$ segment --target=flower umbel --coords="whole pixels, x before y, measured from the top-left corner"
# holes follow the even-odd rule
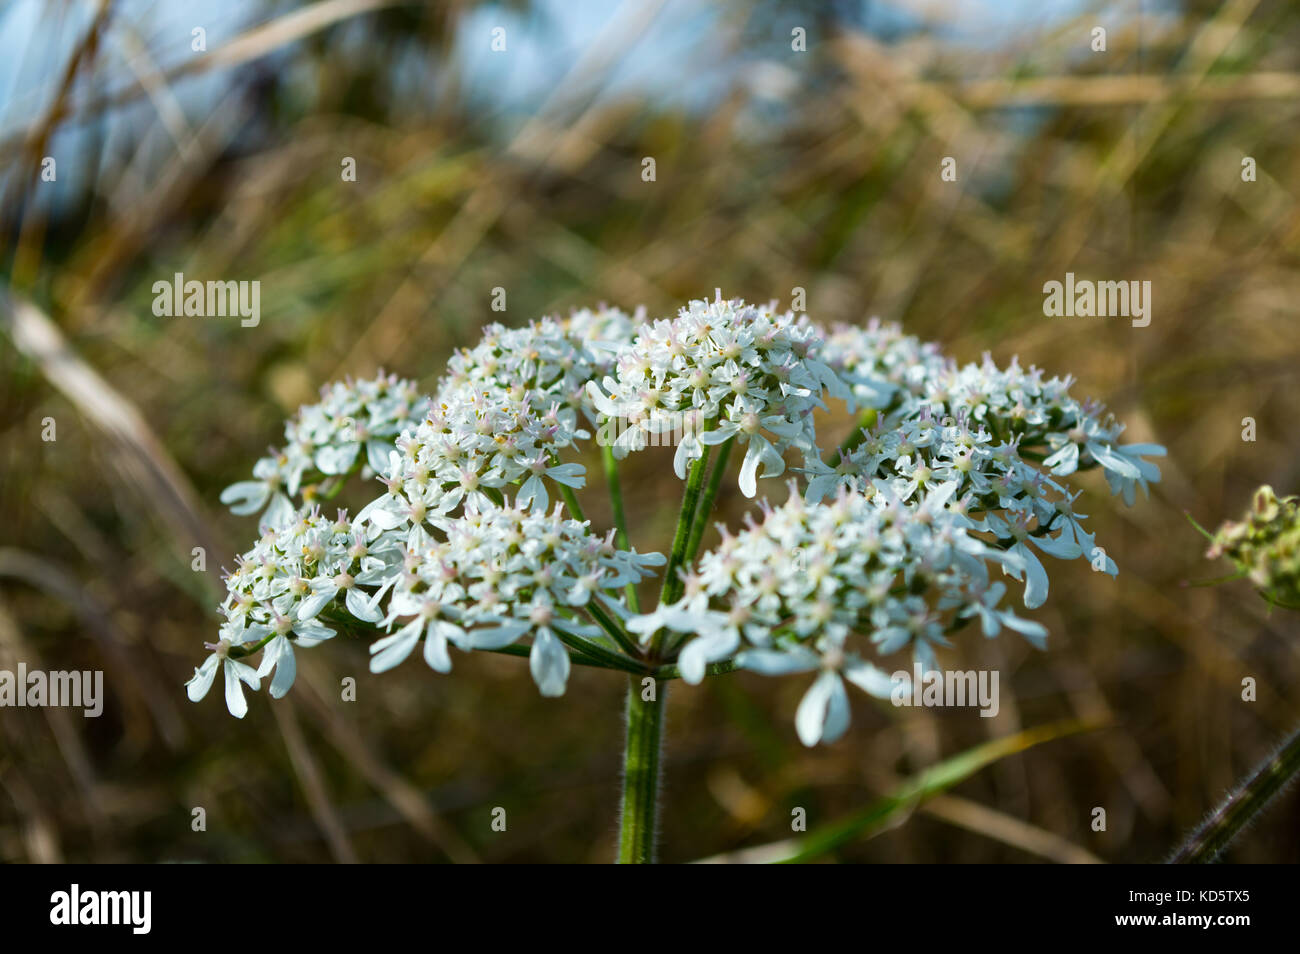
[[[1045,557],[1087,560],[1113,576],[1118,569],[1086,528],[1075,475],[1096,468],[1129,505],[1159,479],[1157,444],[1119,444],[1124,427],[1099,404],[1071,397],[1072,382],[1016,362],[958,364],[890,323],[822,328],[804,315],[722,298],[692,301],[674,317],[651,320],[607,307],[537,320],[517,330],[491,324],[478,344],[455,354],[430,398],[395,376],[332,385],[286,425],[286,447],[257,462],[253,477],[221,495],[237,513],[261,513],[261,536],[228,573],[219,640],[187,686],[191,699],[202,699],[222,669],[230,712],[245,715],[244,686],[283,696],[295,679],[298,652],[341,634],[368,637],[373,672],[392,670],[417,652],[439,674],[453,667],[453,650],[527,655],[534,682],[546,697],[564,694],[573,666],[613,669],[654,682],[680,675],[688,684],[736,667],[773,675],[808,672],[812,678],[794,721],[804,744],[834,741],[849,726],[849,685],[888,698],[892,683],[873,659],[904,651],[931,670],[957,633],[972,626],[989,639],[1009,630],[1044,648],[1047,629],[1011,609],[1005,577],[1021,582],[1023,606],[1034,610],[1049,596]],[[677,478],[689,477],[665,603],[641,613],[635,589],[668,561],[627,544],[616,463],[672,433]],[[1224,527],[1214,550],[1239,562],[1275,599],[1296,599],[1295,498],[1277,499],[1268,491],[1247,524]],[[760,507],[737,532],[719,524],[720,543],[695,557],[732,449],[740,492],[756,498],[759,478],[794,473],[785,503]],[[593,528],[580,507],[592,434],[617,434],[604,449],[618,527]],[[819,446],[814,417],[840,401],[860,425],[830,454]],[[356,473],[377,479],[357,511],[323,515],[320,505]],[[705,492],[705,458],[722,447]]]

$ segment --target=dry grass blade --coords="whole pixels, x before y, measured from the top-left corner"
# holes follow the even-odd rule
[[[330,800],[321,771],[304,738],[296,716],[293,701],[286,699],[271,707],[287,747],[291,762],[307,799],[310,811],[324,834],[334,859],[340,863],[355,864],[358,859],[347,835],[347,831]]]
[[[1103,864],[1102,860],[1082,847],[1056,834],[970,800],[950,795],[938,795],[922,805],[920,810],[924,813],[1048,860],[1068,864]]]
[[[201,545],[210,555],[227,552],[207,520],[187,479],[166,451],[137,409],[71,350],[52,320],[25,299],[14,297],[0,287],[0,326],[7,331],[17,349],[37,365],[46,379],[58,390],[123,453],[114,456],[123,476],[159,514],[185,548]],[[216,579],[215,562],[209,572]]]
[[[329,740],[370,783],[381,792],[392,806],[419,834],[442,849],[451,860],[458,863],[478,863],[480,859],[474,849],[452,829],[432,810],[423,794],[375,755],[373,749],[354,727],[349,724],[328,706],[317,687],[317,679],[307,677],[304,697],[309,713]]]

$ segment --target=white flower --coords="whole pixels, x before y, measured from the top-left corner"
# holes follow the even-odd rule
[[[321,403],[302,407],[285,426],[285,447],[258,461],[253,468],[255,480],[238,482],[226,488],[219,499],[238,515],[250,514],[266,508],[259,523],[277,528],[292,518],[303,479],[308,475],[318,475],[321,479],[344,476],[356,468],[360,449],[365,448],[364,466],[375,472],[381,470],[397,435],[423,418],[429,401],[419,395],[414,383],[381,373],[373,380],[337,382],[323,389]]]
[[[800,645],[784,651],[754,649],[745,651],[736,660],[741,667],[767,675],[783,675],[802,672],[819,671],[818,675],[805,694],[798,707],[795,720],[796,730],[803,744],[810,747],[822,742],[832,742],[842,736],[850,722],[849,702],[842,679],[847,679],[869,694],[881,698],[889,698],[893,685],[888,674],[855,656],[843,653],[838,647],[831,646],[826,653],[820,654]]]
[[[237,718],[243,718],[247,711],[247,704],[240,684],[246,684],[255,691],[260,688],[260,679],[252,667],[228,657],[230,642],[224,639],[217,644],[209,646],[213,651],[185,685],[191,701],[198,702],[204,698],[213,684],[218,667],[222,669],[225,682],[225,694],[228,711]]]
[[[906,648],[927,669],[936,667],[934,648],[948,645],[947,633],[977,615],[1040,642],[1046,631],[998,606],[1006,586],[989,587],[990,567],[1024,573],[1021,556],[1001,550],[974,536],[969,519],[953,507],[954,483],[937,484],[908,501],[888,487],[861,494],[840,489],[832,502],[808,504],[796,492],[779,508],[763,507],[762,516],[736,535],[724,530],[721,543],[701,557],[698,570],[686,573],[683,599],[628,620],[627,629],[646,638],[662,628],[688,635],[676,659],[684,680],[698,683],[709,664],[731,659],[756,671],[774,673],[829,668],[833,674],[818,678],[800,710],[797,722],[801,738],[810,743],[839,736],[848,720],[841,676],[872,692],[888,695],[889,679],[863,659],[872,647],[883,656]]]
[[[601,631],[578,615],[595,597],[626,616],[619,592],[628,583],[640,582],[664,557],[618,550],[609,538],[596,538],[583,523],[565,517],[559,505],[549,514],[512,506],[478,508],[471,504],[462,516],[444,521],[445,542],[428,538],[420,551],[407,551],[407,570],[396,578],[383,628],[402,623],[398,630],[371,645],[371,670],[378,672],[394,667],[408,657],[420,639],[425,642],[425,661],[438,672],[450,671],[449,645],[464,651],[501,649],[527,637],[531,638],[530,669],[543,695],[562,695],[571,666],[563,637],[601,638]]]
[[[674,318],[644,323],[632,343],[619,353],[616,368],[599,382],[587,384],[587,395],[605,423],[618,419],[624,425],[612,446],[616,458],[661,442],[659,436],[666,433],[680,436],[673,467],[681,479],[690,463],[704,455],[704,446],[733,440],[747,447],[740,469],[739,485],[746,496],[755,496],[757,476],[776,476],[784,471],[783,453],[794,447],[807,457],[817,452],[812,412],[824,407],[823,390],[847,399],[851,392],[821,357],[822,338],[816,328],[804,317],[734,301],[693,301]]]
[[[562,457],[590,437],[582,422],[594,421],[597,413],[583,386],[612,367],[613,355],[631,341],[632,318],[615,309],[576,312],[566,319],[543,318],[517,330],[491,324],[477,347],[454,354],[425,418],[396,440],[397,452],[384,467],[390,493],[358,516],[386,528],[426,521],[433,526],[469,505],[482,510],[510,496],[542,513],[550,507],[549,482],[577,489],[585,486],[585,470],[579,463],[562,461]]]

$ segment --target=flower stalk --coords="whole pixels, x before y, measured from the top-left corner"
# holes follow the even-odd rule
[[[620,820],[618,863],[654,863],[655,851],[665,688],[658,680],[647,682],[634,676],[629,679],[626,715],[627,721],[624,756],[624,784]],[[694,526],[708,517],[701,513],[701,495],[710,456],[708,447],[689,469],[678,522],[660,596],[660,606],[680,598],[681,585],[676,572],[687,559]],[[659,633],[651,643],[651,657],[658,658],[664,633]],[[725,450],[718,462],[717,472],[725,468],[726,456]],[[710,497],[705,507],[712,507]]]
[[[671,552],[665,571],[660,597],[660,605],[671,604],[681,597],[682,583],[677,572],[686,560],[687,547],[696,517],[696,513],[707,470],[711,448],[706,447],[703,454],[693,462],[689,470]],[[660,641],[658,636],[653,646],[656,651],[659,647]]]
[[[686,561],[692,561],[696,558],[703,537],[707,529],[710,515],[726,470],[731,450],[735,442],[735,438],[730,438],[720,446],[719,454],[698,507],[689,536],[686,551]]]
[[[623,787],[617,860],[619,864],[655,862],[658,819],[658,798],[660,782],[662,737],[667,686],[659,681],[646,677],[631,676],[628,681]]]

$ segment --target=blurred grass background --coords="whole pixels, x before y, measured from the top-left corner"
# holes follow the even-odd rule
[[[1242,512],[1255,485],[1300,490],[1297,301],[1300,297],[1300,7],[1285,0],[1137,4],[817,3],[430,4],[348,1],[223,4],[205,54],[191,51],[191,19],[157,3],[59,2],[0,6],[7,55],[24,63],[0,109],[0,280],[13,295],[0,314],[0,668],[105,669],[104,717],[51,708],[0,711],[0,859],[8,861],[607,861],[613,854],[624,682],[611,673],[578,669],[563,700],[542,700],[517,659],[458,655],[450,678],[413,664],[374,678],[364,645],[341,642],[306,654],[295,691],[274,705],[260,693],[243,722],[229,718],[217,694],[193,706],[180,688],[215,632],[219,575],[256,531],[216,504],[323,382],[384,367],[433,386],[451,349],[475,342],[480,327],[602,302],[664,314],[715,289],[761,302],[805,289],[810,315],[824,322],[889,318],[962,360],[1012,357],[1079,378],[1077,393],[1107,400],[1137,440],[1157,440],[1171,451],[1151,501],[1125,510],[1094,473],[1079,506],[1122,571],[1115,582],[1079,562],[1053,566],[1049,652],[966,634],[949,665],[1002,670],[1002,712],[894,710],[855,696],[853,729],[835,745],[805,751],[791,725],[804,682],[737,674],[671,690],[661,857],[681,862],[789,838],[791,809],[805,807],[811,829],[862,808],[915,771],[992,738],[1064,717],[1109,721],[1110,726],[1001,760],[888,830],[839,849],[840,861],[1157,861],[1300,717],[1300,626],[1238,585],[1186,589],[1183,582],[1221,576],[1182,511],[1210,525]],[[153,317],[151,284],[174,274],[262,282],[262,322]],[[1153,321],[1044,318],[1042,284],[1065,275],[1153,282]],[[644,453],[624,468],[635,544],[666,550],[681,489],[663,454]],[[1300,860],[1300,797],[1291,792],[1228,855],[1240,862]],[[732,486],[721,502],[733,522],[746,508]],[[208,574],[191,571],[192,547],[207,548]],[[596,489],[587,512],[601,525],[609,512]],[[506,26],[507,52],[488,51],[495,25]],[[357,678],[357,702],[339,700],[342,677]],[[958,181],[940,180],[942,157],[956,158]],[[57,157],[58,180],[40,180],[45,155]],[[206,808],[207,832],[190,831],[193,807]],[[341,181],[342,157],[356,158],[357,182]],[[1093,27],[1107,28],[1107,51],[1090,50]],[[1244,677],[1258,680],[1258,701],[1240,700]],[[507,809],[508,831],[489,829],[495,806]],[[505,315],[489,307],[496,286],[508,291]],[[43,418],[57,420],[57,441],[40,440]],[[1257,181],[1241,181],[1244,156],[1257,161]],[[1257,420],[1257,441],[1242,441],[1242,418]],[[807,52],[791,50],[793,28],[807,31]],[[1106,808],[1107,831],[1092,831],[1093,808]],[[642,181],[642,158],[656,159],[656,181]],[[848,426],[828,420],[828,447]]]

